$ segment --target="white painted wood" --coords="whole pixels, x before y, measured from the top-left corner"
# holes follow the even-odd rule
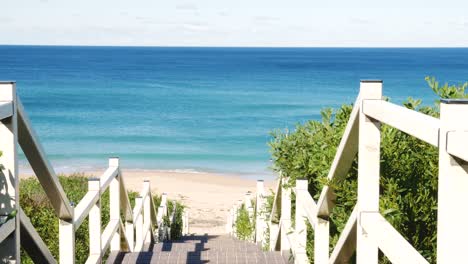
[[[110,221],[116,221],[117,223],[117,229],[116,233],[112,236],[112,240],[110,244],[110,251],[117,251],[121,250],[121,233],[125,231],[125,230],[120,229],[120,225],[118,223],[120,223],[120,183],[119,183],[121,176],[118,175],[119,169],[119,158],[109,158],[109,168],[115,168],[116,176],[111,180],[109,188],[109,195]]]
[[[355,206],[343,230],[340,235],[340,236],[330,257],[329,263],[333,264],[336,263],[350,263],[350,260],[354,253],[356,249],[356,242],[357,210],[357,206]]]
[[[186,220],[185,219],[186,228],[185,226],[186,234],[190,234],[190,227],[189,223],[190,225],[189,216],[189,212],[185,212],[185,216]]]
[[[19,216],[21,224],[21,246],[28,254],[35,263],[57,263],[47,246],[34,228],[29,219],[26,215],[20,207]]]
[[[121,209],[124,214],[124,217],[126,222],[128,221],[132,222],[133,220],[133,212],[128,195],[125,183],[125,179],[119,167],[119,173],[120,193],[120,204],[122,208]]]
[[[100,239],[101,239],[101,252],[105,253],[111,244],[112,239],[118,234],[119,222],[118,218],[117,220],[110,220],[103,232]],[[120,250],[120,246],[119,244],[119,249],[117,250]]]
[[[255,231],[255,242],[263,247],[265,243],[264,237],[266,232],[266,226],[265,207],[266,203],[265,199],[264,182],[263,180],[259,180],[257,181],[256,192],[256,217],[255,222],[256,220]]]
[[[119,228],[121,231],[121,235],[122,239],[121,248],[120,250],[123,252],[129,252],[133,250],[134,249],[130,248],[130,240],[133,240],[133,237],[130,237],[126,231],[126,228],[122,221],[119,218]]]
[[[19,211],[19,180],[18,169],[17,144],[18,140],[17,136],[18,132],[17,103],[16,90],[16,86],[14,82],[2,82],[0,85],[0,102],[12,104],[12,114],[11,118],[4,119],[0,121],[0,150],[4,153],[0,158],[0,163],[4,166],[0,172],[0,216],[5,217],[13,213]],[[0,243],[0,260],[20,263],[20,222],[18,216],[13,219],[15,226],[15,231],[12,233]]]
[[[359,136],[358,159],[358,223],[361,222],[359,218],[362,212],[379,212],[379,186],[380,164],[380,122],[366,116],[363,110],[363,105],[361,104],[359,119]],[[357,263],[364,264],[377,264],[378,260],[378,249],[374,242],[369,239],[368,235],[362,227],[358,225],[357,234],[357,253],[356,257]],[[362,100],[372,99],[375,100],[382,100],[382,81],[362,81],[360,87],[360,96]]]
[[[142,250],[143,244],[143,216],[141,215],[141,211],[140,209],[140,213],[136,215],[135,220],[134,218],[135,228],[135,251],[138,252]],[[142,197],[139,197],[135,198],[135,208],[140,207],[142,206],[143,202],[143,201]]]
[[[87,193],[82,199],[76,207],[75,210],[74,220],[73,220],[76,232],[83,222],[88,216],[90,211],[96,204],[100,198],[100,192],[98,191],[88,191]]]
[[[280,246],[281,246],[280,250],[283,251],[288,251],[290,250],[290,246],[287,239],[287,233],[290,232],[291,228],[291,189],[289,188],[285,188],[283,183],[281,187],[281,225],[281,236]],[[287,179],[283,179],[284,183],[286,183],[289,181]]]
[[[98,256],[99,262],[102,257],[101,246],[101,212],[100,199],[92,206],[89,212],[89,249],[90,257],[94,258],[94,257]],[[93,192],[100,192],[100,179],[88,179],[88,191]]]
[[[456,263],[463,259],[466,259],[466,237],[468,237],[468,210],[464,210],[468,196],[468,163],[452,156],[447,151],[447,139],[450,131],[458,132],[468,130],[468,101],[450,100],[442,100],[440,106],[440,119],[441,125],[439,141],[439,174],[438,197],[437,254],[437,263]]]
[[[9,235],[15,231],[16,224],[14,219],[10,219],[9,221],[0,226],[0,243],[2,243]]]
[[[319,264],[320,263],[328,263],[329,261],[329,221],[328,221],[324,219],[318,218],[317,224],[314,227],[315,240],[314,241],[314,257],[315,263]]]
[[[280,236],[281,226],[281,218],[278,224],[271,222],[270,223],[270,246],[270,251],[280,250],[280,247],[278,246],[279,242],[278,240]]]
[[[119,169],[118,167],[109,167],[100,178],[100,182],[101,186],[100,185],[101,191],[101,193],[104,193],[107,189],[113,180],[117,177]]]
[[[372,241],[376,244],[384,254],[392,263],[400,264],[409,263],[428,263],[410,243],[396,230],[386,220],[380,213],[376,212],[369,212],[371,213],[361,212],[360,223],[367,233]]]
[[[59,220],[59,257],[60,263],[68,263],[72,264],[75,263],[75,233],[74,224],[65,220]]]
[[[282,179],[281,172],[279,178],[277,181],[277,183],[275,189],[274,197],[273,201],[272,210],[269,218],[268,221],[271,222],[276,220],[277,222],[281,217],[281,216],[277,219],[275,219],[277,214],[278,206],[278,201],[281,193]]]
[[[144,223],[143,228],[143,242],[142,249],[147,240],[147,237],[150,236],[151,230],[151,223]]]
[[[125,235],[127,238],[128,246],[131,252],[134,252],[135,250],[135,231],[133,222],[128,222],[128,220],[125,224]]]
[[[295,222],[295,226],[294,231],[296,242],[295,248],[292,249],[295,253],[295,263],[303,263],[302,261],[307,258],[306,252],[307,240],[307,227],[306,223],[307,219],[305,209],[304,211],[303,197],[308,194],[308,180],[296,180],[296,203]],[[315,238],[320,240],[322,238],[317,238],[317,236]],[[323,242],[322,240],[318,243]],[[320,261],[316,263],[321,263]]]
[[[344,179],[346,176],[358,151],[358,136],[360,104],[361,100],[359,95],[355,102],[343,135],[332,163],[327,178],[330,180],[334,179],[337,180]],[[318,210],[317,212],[318,216],[328,217],[334,205],[335,196],[333,192],[333,189],[328,186],[324,186],[322,190],[317,204]]]
[[[96,264],[101,262],[101,258],[97,255],[90,255],[86,261],[85,264]]]
[[[301,202],[299,206],[300,206],[304,213],[306,218],[311,223],[313,227],[318,224],[317,210],[317,206],[310,194],[307,192],[302,191],[297,194],[298,198],[300,195]]]
[[[466,131],[448,131],[447,134],[447,145],[446,149],[449,154],[453,156],[455,156],[465,161],[468,161],[468,131],[464,130]]]
[[[13,114],[13,107],[14,107],[12,102],[8,102],[0,101],[0,120],[2,120],[6,118],[11,117]]]
[[[438,119],[410,109],[381,100],[364,100],[363,103],[363,110],[364,114],[383,123],[387,124],[417,138],[437,147],[439,143],[439,133],[440,123]],[[376,98],[368,98],[372,99]]]
[[[18,111],[18,141],[30,165],[42,186],[52,205],[55,210],[56,215],[63,220],[73,220],[73,211],[69,201],[50,163],[46,158],[45,153],[24,109],[19,99],[17,103]]]
[[[151,207],[150,200],[152,199],[150,193],[150,182],[147,180],[145,180],[144,183],[144,189],[147,189],[148,191],[147,196],[143,203],[144,203],[144,213],[143,211],[144,219],[144,223],[145,227],[147,225],[149,231],[149,227],[151,227]],[[147,235],[145,235],[145,243],[150,243],[152,237]]]

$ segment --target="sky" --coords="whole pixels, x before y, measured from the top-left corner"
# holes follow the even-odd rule
[[[81,0],[77,1],[65,0],[0,0],[0,44],[142,46],[226,46],[279,47],[468,47],[468,1],[464,0],[327,0],[196,0]]]

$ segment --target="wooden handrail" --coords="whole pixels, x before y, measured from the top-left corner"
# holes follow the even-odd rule
[[[45,156],[43,149],[39,141],[20,100],[18,98],[17,102],[18,124],[18,141],[27,159],[50,201],[58,217],[63,220],[73,220],[73,210],[67,197],[50,163]]]
[[[416,111],[381,100],[363,100],[363,113],[367,116],[393,127],[428,143],[434,146],[438,147],[440,123],[439,119],[424,114]]]
[[[281,173],[276,185],[272,209],[268,219],[270,227],[270,250],[283,250],[291,248],[295,264],[310,263],[305,253],[306,236],[304,230],[307,221],[314,230],[314,263],[347,263],[357,250],[357,263],[378,263],[378,248],[394,263],[428,263],[421,255],[379,212],[380,123],[386,124],[439,148],[438,230],[437,259],[438,263],[452,263],[464,258],[464,240],[468,233],[468,227],[462,223],[468,222],[468,211],[459,209],[464,207],[468,196],[468,171],[465,166],[468,159],[468,124],[465,120],[468,115],[468,100],[441,100],[440,110],[440,119],[382,100],[382,81],[362,81],[359,95],[354,105],[333,161],[327,178],[337,184],[346,176],[358,153],[358,200],[330,256],[329,253],[329,219],[334,203],[335,196],[331,187],[323,186],[317,204],[307,190],[308,181],[296,180],[296,187],[283,188],[289,180]],[[289,225],[290,191],[296,196],[295,227]],[[230,234],[236,235],[234,228],[237,215],[230,213],[228,217]],[[279,225],[274,222],[279,214]]]
[[[118,158],[109,158],[109,166],[100,178],[90,179],[88,183],[88,191],[74,209],[71,205],[60,182],[45,154],[20,100],[16,95],[15,84],[10,82],[0,82],[0,122],[2,144],[7,145],[3,161],[10,173],[10,180],[13,187],[19,182],[17,175],[18,158],[16,148],[18,142],[25,155],[59,218],[59,243],[60,263],[75,263],[75,234],[85,219],[89,216],[90,254],[86,263],[100,263],[106,250],[133,251],[141,251],[144,244],[153,241],[153,233],[152,226],[157,224],[157,218],[149,181],[144,180],[142,190],[134,208],[132,208],[122,173],[120,169]],[[21,244],[32,257],[35,262],[46,263],[56,263],[56,261],[20,207],[16,198],[14,198],[18,211],[15,217],[0,225],[0,244],[15,231],[15,241],[21,233]],[[108,188],[110,195],[110,220],[101,233],[101,196]],[[19,248],[11,247],[15,252],[4,252],[9,259],[19,260]],[[167,215],[166,199],[164,194],[164,207]],[[121,210],[124,214],[123,220],[120,214]],[[13,191],[10,195],[17,195]]]
[[[13,115],[13,103],[11,102],[0,102],[0,120],[10,117]]]

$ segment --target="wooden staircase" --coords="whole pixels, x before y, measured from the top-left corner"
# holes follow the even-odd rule
[[[172,241],[167,241],[149,246],[149,251],[143,252],[121,253],[113,258],[109,258],[107,263],[123,263],[127,264],[140,263],[149,263],[174,264],[183,263],[192,264],[211,263],[236,264],[259,263],[284,264],[289,263],[289,255],[276,251],[263,251],[261,247],[253,243],[239,240],[227,235],[197,235],[185,236],[178,240]]]

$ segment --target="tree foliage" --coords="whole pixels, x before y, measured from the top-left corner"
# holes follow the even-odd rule
[[[387,125],[382,125],[380,194],[380,211],[389,222],[427,259],[431,262],[436,262],[436,236],[438,153],[437,148]],[[289,178],[289,185],[294,185],[296,179],[309,179],[309,192],[317,200],[322,189],[326,185],[333,187],[336,197],[336,205],[333,209],[330,216],[330,241],[332,250],[357,200],[357,156],[345,179],[329,181],[327,177],[329,170],[350,115],[353,105],[343,105],[338,110],[324,109],[321,113],[322,117],[320,121],[313,120],[296,126],[294,131],[273,130],[270,145],[275,170],[281,173]],[[429,86],[440,98],[468,98],[465,92],[468,82],[460,85],[439,85],[435,78],[425,77]],[[403,106],[436,117],[440,116],[438,102],[431,106],[421,106],[421,101],[408,98]],[[312,260],[313,243],[309,240],[308,247],[308,253]],[[309,237],[312,232],[309,227]]]

